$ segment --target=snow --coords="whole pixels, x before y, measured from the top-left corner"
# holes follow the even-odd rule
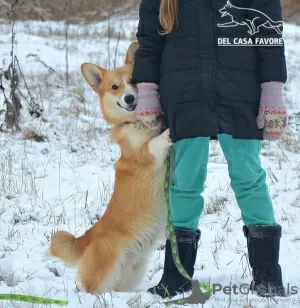
[[[86,85],[80,74],[80,65],[84,62],[94,62],[107,68],[122,64],[126,50],[134,36],[137,22],[133,20],[110,21],[114,32],[122,31],[121,41],[116,37],[110,39],[100,34],[106,31],[109,23],[101,23],[90,26],[84,25],[71,26],[69,64],[71,77],[70,90],[66,92],[64,84],[65,57],[64,46],[64,25],[60,23],[23,22],[16,24],[16,42],[15,51],[24,74],[37,102],[43,105],[45,111],[42,118],[35,119],[29,116],[26,103],[22,101],[24,106],[21,121],[22,132],[13,134],[0,132],[0,239],[0,293],[11,293],[33,295],[68,300],[68,307],[121,307],[163,307],[162,301],[144,291],[158,282],[162,273],[164,250],[156,250],[149,263],[149,271],[138,293],[112,293],[95,296],[82,292],[76,280],[76,269],[67,267],[60,260],[47,258],[45,254],[52,233],[57,230],[66,230],[76,235],[80,235],[103,214],[111,193],[114,177],[112,164],[118,159],[119,149],[108,140],[109,127],[102,119],[96,97]],[[289,79],[285,89],[285,97],[289,108],[290,126],[285,140],[274,143],[264,142],[261,158],[268,175],[268,181],[277,219],[284,229],[281,244],[281,264],[283,271],[284,284],[298,287],[300,283],[300,181],[299,115],[300,79],[300,27],[286,25],[284,34],[289,73]],[[210,148],[210,158],[206,188],[204,195],[208,210],[213,204],[220,208],[203,214],[200,226],[202,236],[196,264],[195,278],[207,283],[218,283],[226,286],[237,284],[250,283],[251,278],[246,256],[246,241],[243,235],[240,213],[230,186],[226,162],[219,145],[212,141]],[[296,294],[283,299],[263,299],[253,295],[227,295],[217,292],[203,307],[300,307],[300,297]],[[10,27],[5,24],[0,24],[1,59],[5,60],[1,68],[6,69],[10,59]],[[26,303],[1,301],[0,307],[37,307]],[[27,138],[30,130],[46,137],[46,142],[36,142]],[[37,55],[44,63],[36,62],[30,54]],[[56,72],[49,71],[49,66]],[[25,87],[21,91],[26,94]]]

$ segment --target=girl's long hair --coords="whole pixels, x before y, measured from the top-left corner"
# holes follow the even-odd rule
[[[169,34],[173,29],[177,27],[179,23],[178,16],[178,0],[161,0],[159,18],[162,29],[161,34],[164,35]]]

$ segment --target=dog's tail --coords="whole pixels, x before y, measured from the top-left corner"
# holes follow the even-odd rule
[[[70,265],[77,265],[80,260],[85,250],[90,243],[89,238],[87,233],[82,236],[77,238],[71,234],[67,232],[63,231],[57,231],[52,238],[50,247],[48,251],[49,255],[58,257],[66,263]]]

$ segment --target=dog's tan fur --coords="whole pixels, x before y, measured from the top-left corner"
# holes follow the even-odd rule
[[[115,182],[113,194],[103,217],[82,236],[77,238],[67,232],[59,231],[53,236],[49,252],[53,256],[57,256],[68,264],[79,265],[78,278],[87,292],[94,293],[101,293],[109,290],[122,291],[133,291],[144,276],[149,253],[157,246],[157,240],[163,239],[167,218],[167,212],[163,190],[165,169],[164,161],[171,144],[168,131],[158,136],[137,120],[134,111],[127,111],[124,95],[128,94],[136,96],[135,88],[130,83],[133,66],[133,59],[137,44],[133,43],[128,50],[124,67],[108,71],[93,64],[88,63],[82,64],[82,73],[86,80],[95,92],[99,95],[101,108],[105,119],[113,126],[111,133],[112,140],[121,146],[121,156],[115,165]],[[112,85],[117,85],[118,89],[112,89]]]

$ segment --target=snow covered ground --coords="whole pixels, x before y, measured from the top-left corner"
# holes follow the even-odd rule
[[[112,293],[96,296],[85,294],[76,282],[76,270],[68,267],[58,260],[45,258],[44,253],[48,247],[52,232],[61,228],[79,236],[103,214],[111,193],[114,177],[112,165],[119,155],[119,149],[108,140],[109,128],[101,117],[96,97],[85,84],[80,74],[80,64],[87,61],[108,67],[118,66],[123,62],[126,49],[134,37],[136,21],[120,21],[107,32],[108,22],[90,26],[70,26],[69,51],[70,83],[68,92],[65,88],[65,45],[63,24],[55,23],[26,22],[16,24],[15,51],[29,86],[37,101],[45,110],[43,116],[37,119],[30,117],[24,99],[21,123],[22,133],[12,134],[0,132],[0,293],[12,293],[32,295],[68,300],[70,308],[117,307],[164,307],[160,300],[144,291],[158,282],[162,273],[164,251],[158,249],[151,260],[147,277],[137,293]],[[264,142],[261,159],[268,173],[268,181],[278,221],[283,227],[283,237],[281,247],[281,263],[283,271],[284,285],[300,287],[300,118],[300,27],[286,25],[284,34],[289,73],[289,80],[285,88],[286,101],[289,108],[290,126],[284,139],[276,143]],[[218,283],[225,287],[236,284],[250,283],[251,278],[246,256],[246,242],[242,232],[242,221],[230,184],[224,157],[217,143],[212,142],[205,196],[207,206],[200,225],[202,237],[197,259],[195,278],[207,283]],[[218,291],[203,307],[300,307],[300,293],[281,299],[262,299],[252,295],[234,294],[230,296]],[[10,58],[10,26],[0,23],[0,56],[2,69],[6,69]],[[0,307],[39,307],[31,304],[1,301]],[[45,142],[35,142],[36,137],[43,138]],[[26,95],[24,86],[21,91]],[[1,115],[1,123],[5,117]]]

